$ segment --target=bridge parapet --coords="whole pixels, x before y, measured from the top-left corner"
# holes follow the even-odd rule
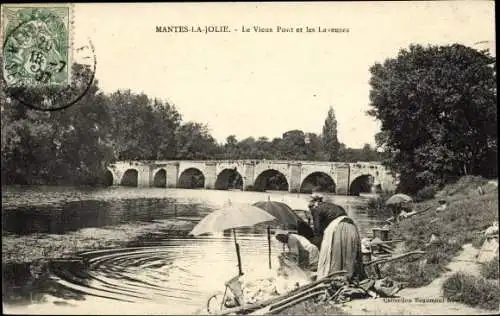
[[[243,183],[243,189],[246,190],[267,183],[262,179],[273,173],[281,174],[286,179],[289,192],[299,192],[306,180],[319,174],[330,178],[334,185],[337,194],[349,194],[353,182],[365,177],[369,177],[383,189],[393,190],[396,184],[395,180],[385,167],[380,162],[357,162],[351,163],[341,162],[266,160],[244,159],[242,160],[189,160],[121,161],[111,164],[107,167],[113,177],[113,185],[122,185],[125,178],[135,175],[136,180],[131,182],[141,187],[155,186],[159,183],[166,187],[173,188],[178,187],[179,180],[188,169],[199,172],[203,178],[204,188],[209,189],[216,188],[216,184],[228,177],[227,172],[234,172],[240,175]],[[221,178],[223,173],[225,178]],[[223,188],[228,186],[219,186]]]

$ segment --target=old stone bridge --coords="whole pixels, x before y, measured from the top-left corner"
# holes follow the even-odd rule
[[[377,162],[361,162],[351,163],[304,161],[237,160],[205,161],[119,161],[109,165],[107,169],[110,184],[143,187],[190,188],[200,187],[207,189],[218,189],[239,188],[243,190],[252,190],[263,191],[267,189],[274,189],[287,190],[291,192],[309,192],[312,187],[319,185],[333,193],[340,194],[352,194],[356,195],[362,192],[368,192],[375,188],[379,190],[393,190],[396,184],[395,180],[384,166]]]

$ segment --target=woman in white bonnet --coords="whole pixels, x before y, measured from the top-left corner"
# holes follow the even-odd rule
[[[292,260],[294,260],[301,269],[306,269],[310,271],[316,271],[318,262],[319,255],[319,251],[317,247],[311,243],[308,239],[303,236],[297,234],[282,230],[278,230],[275,235],[276,239],[286,245],[292,255]]]

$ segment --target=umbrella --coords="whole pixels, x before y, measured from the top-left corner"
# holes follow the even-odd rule
[[[275,217],[255,206],[240,204],[242,205],[234,204],[230,204],[230,205],[215,211],[205,217],[194,227],[190,233],[190,235],[196,236],[208,233],[223,231],[229,229],[233,230],[235,244],[238,261],[239,274],[243,275],[239,249],[239,245],[237,242],[235,228],[253,226],[259,223],[275,220]]]
[[[301,217],[294,212],[287,204],[281,202],[271,201],[260,201],[253,204],[255,206],[267,212],[276,218],[276,221],[280,224],[284,226],[284,228],[295,229],[297,228],[298,221],[302,221]]]
[[[294,212],[287,204],[280,202],[272,201],[271,202],[269,198],[267,201],[260,201],[252,204],[264,210],[276,218],[275,222],[276,221],[287,229],[298,229],[299,222],[304,222],[305,226],[303,227],[309,227],[309,225],[303,221],[301,217]],[[268,247],[269,267],[271,270],[271,245],[270,228],[268,225],[267,229],[268,237]]]
[[[392,196],[384,203],[387,205],[401,204],[403,203],[412,202],[412,198],[409,196],[405,194],[396,194]]]

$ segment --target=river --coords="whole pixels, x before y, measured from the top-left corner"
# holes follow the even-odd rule
[[[28,286],[33,282],[26,271],[26,265],[6,264],[3,268],[4,307],[10,308],[14,312],[32,313],[57,312],[56,307],[63,304],[71,306],[72,310],[63,309],[62,313],[136,314],[141,313],[169,314],[192,313],[202,306],[210,294],[224,289],[224,282],[237,274],[237,268],[234,241],[229,233],[195,238],[189,237],[184,234],[171,234],[162,225],[166,222],[197,222],[205,215],[229,202],[250,203],[268,199],[285,203],[294,209],[306,209],[308,195],[283,192],[254,192],[121,187],[87,188],[39,186],[33,187],[9,187],[2,189],[2,251],[9,242],[22,247],[38,247],[28,245],[26,240],[55,240],[67,236],[84,236],[105,242],[107,238],[116,238],[119,231],[131,240],[125,246],[95,250],[80,251],[77,255],[85,260],[86,264],[51,264],[49,279],[37,286]],[[244,271],[268,270],[267,238],[264,231],[245,227],[237,232]],[[380,224],[381,219],[368,217],[361,207],[366,201],[365,197],[331,196],[335,202],[345,207],[349,214],[357,223],[363,236],[370,233],[372,227]],[[273,239],[272,244],[272,266],[277,267],[276,256],[283,248]],[[150,227],[147,233],[137,232],[137,227]]]

